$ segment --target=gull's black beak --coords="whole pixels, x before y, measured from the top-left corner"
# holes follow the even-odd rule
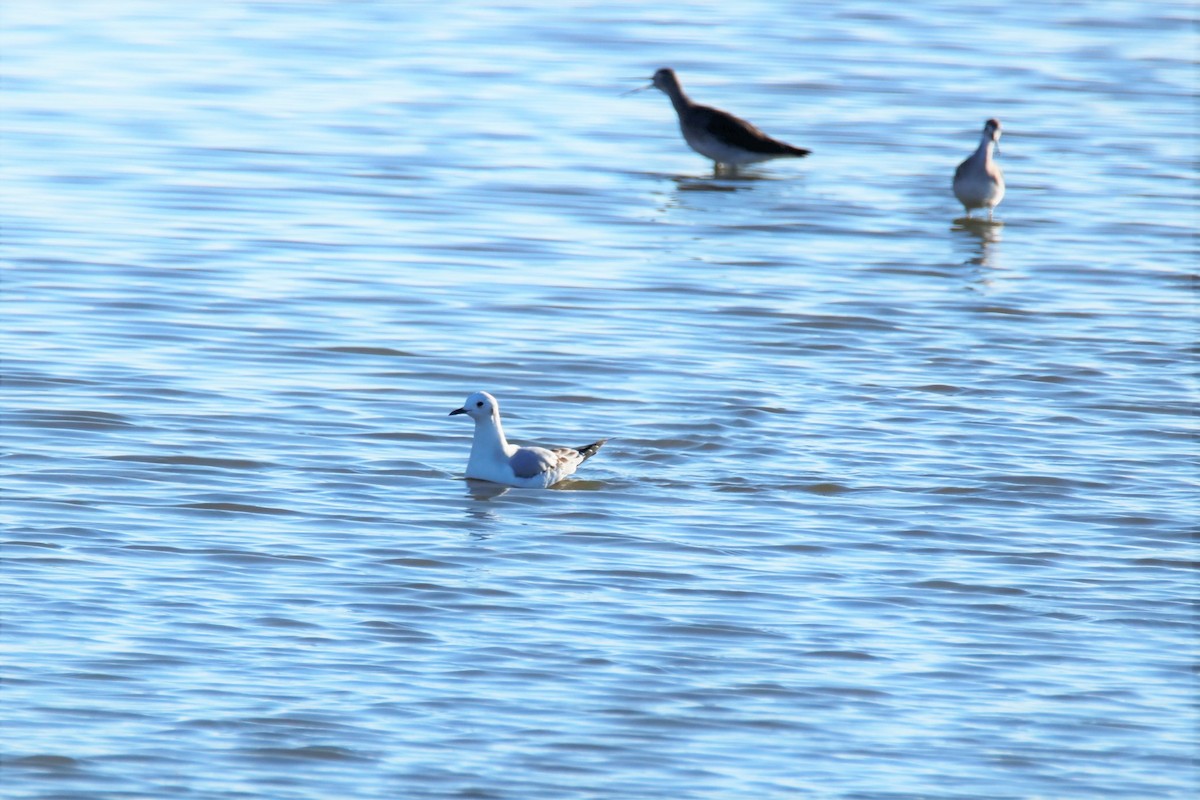
[[[449,412],[450,416],[461,414],[466,414],[467,412],[465,408],[459,408]]]

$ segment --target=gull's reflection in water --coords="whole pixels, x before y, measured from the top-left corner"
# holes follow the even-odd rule
[[[509,492],[511,487],[501,484],[489,481],[472,479],[466,479],[468,495],[474,500],[485,501],[493,499]]]
[[[513,487],[484,480],[466,479],[468,496],[477,501],[489,501],[509,493]],[[546,488],[546,491],[594,491],[604,487],[604,481],[590,480],[568,477],[551,486]],[[525,493],[535,493],[543,490],[535,489],[524,489]]]
[[[463,512],[466,519],[465,531],[474,539],[485,540],[492,536],[498,524],[504,521],[502,516],[491,502],[509,491],[510,487],[488,481],[465,479],[467,490],[464,496],[467,500],[463,507]]]
[[[463,510],[466,521],[464,529],[473,539],[488,540],[506,521],[503,511],[514,504],[538,503],[539,489],[526,489],[514,491],[512,487],[484,480],[465,479],[467,490],[465,495],[466,501]],[[602,481],[572,479],[568,478],[548,488],[547,491],[598,491],[607,485]],[[508,499],[500,503],[492,502],[509,494]]]
[[[534,489],[518,490],[510,495],[514,488],[502,484],[481,480],[465,479],[467,490],[465,496],[468,500],[463,509],[467,522],[466,529],[468,534],[477,539],[488,539],[497,525],[505,522],[503,510],[514,502],[520,505],[539,502],[538,497],[542,490]],[[608,485],[603,481],[572,479],[568,478],[548,488],[547,491],[600,491]],[[492,502],[509,494],[508,499],[500,503]]]

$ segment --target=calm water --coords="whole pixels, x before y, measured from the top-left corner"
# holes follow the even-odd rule
[[[377,2],[17,3],[3,7],[4,612],[3,793],[4,798],[674,798],[1190,798],[1197,787],[1196,458],[1196,7],[1189,3],[786,3],[404,4]],[[562,491],[488,491],[462,481],[471,425],[446,414],[478,387],[499,395],[513,439],[558,445],[614,438]],[[665,96],[618,96],[667,64],[697,99],[731,109],[815,155],[721,179],[682,143]],[[1008,194],[993,226],[963,225],[948,179],[991,115],[1003,120]]]

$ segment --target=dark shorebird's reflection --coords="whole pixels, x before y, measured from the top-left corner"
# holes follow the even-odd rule
[[[750,175],[739,175],[731,176],[719,173],[714,168],[714,173],[710,175],[684,175],[672,176],[671,180],[675,183],[677,191],[726,192],[736,192],[752,188],[754,182],[763,178]]]
[[[744,173],[733,175],[715,169],[711,174],[686,174],[662,175],[674,183],[674,189],[669,193],[666,207],[694,207],[698,203],[705,203],[701,198],[706,196],[715,199],[718,194],[741,192],[754,190],[759,183],[778,179],[751,173]],[[690,203],[686,200],[690,195],[691,199]]]

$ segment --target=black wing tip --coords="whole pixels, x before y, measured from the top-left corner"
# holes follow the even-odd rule
[[[575,449],[583,456],[583,460],[586,460],[596,454],[597,451],[610,439],[604,438],[592,443]]]

